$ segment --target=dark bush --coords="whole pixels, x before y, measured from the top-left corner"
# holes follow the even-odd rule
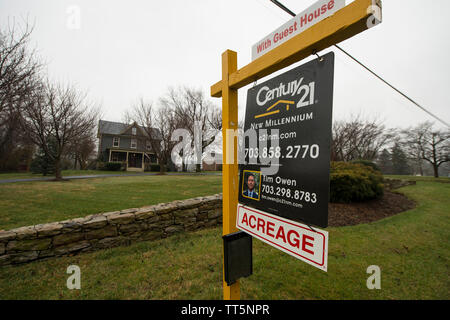
[[[47,152],[45,152],[43,148],[39,147],[30,165],[30,171],[33,173],[41,173],[45,176],[48,174],[55,174],[55,162],[48,153],[52,154],[56,154],[56,144],[54,139],[49,139],[49,143]]]
[[[111,171],[120,171],[122,167],[122,163],[118,162],[107,162],[106,164],[105,162],[104,170]]]
[[[339,162],[331,162],[330,179],[330,202],[342,202],[346,203],[353,202],[359,202],[380,197],[383,195],[383,179],[382,175],[379,171],[372,169],[372,167],[357,163]]]
[[[159,173],[160,169],[160,165],[159,164],[151,163],[145,163],[144,166],[144,171],[148,172],[149,171],[158,171]]]
[[[44,154],[37,154],[33,159],[30,165],[30,171],[33,173],[40,173],[44,175],[45,176],[49,174],[54,174],[55,171],[54,162],[50,159]]]
[[[160,165],[158,164],[150,164],[150,171],[155,172],[159,172],[160,170]]]

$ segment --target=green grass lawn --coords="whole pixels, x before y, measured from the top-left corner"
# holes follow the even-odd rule
[[[114,171],[92,170],[63,170],[62,173],[63,177],[68,176],[78,176],[91,175],[112,174],[131,174],[134,172],[120,171]],[[46,177],[51,178],[55,176],[50,174],[44,177],[42,174],[34,174],[30,172],[25,172],[23,173],[0,173],[0,180],[13,179],[32,179],[37,178],[35,179]]]
[[[139,172],[123,171],[115,171],[93,170],[63,170],[62,173],[63,177],[76,176],[102,175],[109,174],[115,174],[113,175],[122,174],[140,174]],[[20,173],[16,173],[0,173],[0,180],[19,179],[37,179],[45,177],[50,178],[55,177],[52,175],[43,176],[42,174],[35,174],[28,172]],[[206,173],[210,174],[212,173],[217,174],[221,174],[221,171],[204,171],[201,173]],[[194,172],[175,172],[178,174],[188,174],[186,175],[197,174]],[[147,173],[159,173],[157,172],[144,172]],[[172,172],[167,173],[172,175]]]
[[[27,182],[4,184],[0,184],[0,230],[6,230],[18,227],[63,220],[85,216],[91,214],[137,207],[213,194],[221,192],[222,184],[221,176],[217,175],[206,176],[156,176],[113,177],[90,179],[83,179],[58,182],[49,181]]]
[[[416,186],[403,187],[400,191],[416,201],[418,205],[415,209],[372,223],[349,227],[329,228],[329,246],[328,273],[321,271],[259,241],[254,239],[253,261],[254,265],[253,275],[241,281],[241,299],[450,299],[449,264],[450,242],[449,232],[450,184],[419,181]],[[133,245],[74,256],[35,262],[15,267],[9,266],[0,268],[0,298],[5,299],[222,299],[222,249],[221,228],[216,228],[193,233],[181,234],[159,241],[138,243]],[[81,290],[70,290],[66,288],[67,275],[66,270],[71,263],[81,267]],[[368,290],[365,282],[369,276],[366,272],[369,265],[378,265],[381,269],[381,290]]]
[[[448,177],[442,177],[436,178],[432,176],[421,176],[401,175],[384,175],[385,178],[397,179],[406,180],[422,181],[439,182],[450,183],[450,178]]]

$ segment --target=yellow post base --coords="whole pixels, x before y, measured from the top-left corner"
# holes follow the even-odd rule
[[[226,300],[239,300],[240,298],[240,286],[239,281],[238,281],[230,286],[229,287],[225,281],[223,281],[223,292],[224,296],[223,299]]]

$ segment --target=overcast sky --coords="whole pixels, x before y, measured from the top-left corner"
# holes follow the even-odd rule
[[[185,85],[201,89],[209,96],[210,86],[221,79],[221,53],[227,49],[238,51],[238,68],[251,62],[251,46],[291,18],[268,0],[172,0],[160,1],[70,0],[0,0],[0,26],[4,27],[9,20],[26,18],[35,25],[32,39],[40,54],[48,63],[48,73],[52,79],[73,82],[80,88],[88,91],[91,99],[101,103],[105,120],[120,121],[125,110],[140,97],[155,101],[171,86]],[[436,115],[449,123],[450,89],[449,71],[450,29],[450,0],[383,0],[383,23],[348,40],[341,42],[341,46]],[[347,119],[352,115],[361,114],[365,117],[383,119],[388,127],[407,127],[432,118],[379,81],[335,48],[336,58],[333,119]],[[281,0],[293,12],[299,13],[316,1],[313,0]],[[240,118],[244,116],[247,86],[239,90]],[[79,29],[73,19],[79,9]],[[210,98],[220,107],[221,99]],[[304,63],[307,59],[288,68]]]

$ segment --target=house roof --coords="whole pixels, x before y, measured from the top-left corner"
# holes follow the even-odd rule
[[[130,124],[115,122],[107,121],[103,120],[99,120],[98,131],[99,134],[103,134],[120,135],[130,127]],[[161,136],[159,130],[155,128],[151,128],[152,131],[157,138],[161,139]],[[145,133],[146,133],[146,131],[144,127],[140,126],[137,126]]]

